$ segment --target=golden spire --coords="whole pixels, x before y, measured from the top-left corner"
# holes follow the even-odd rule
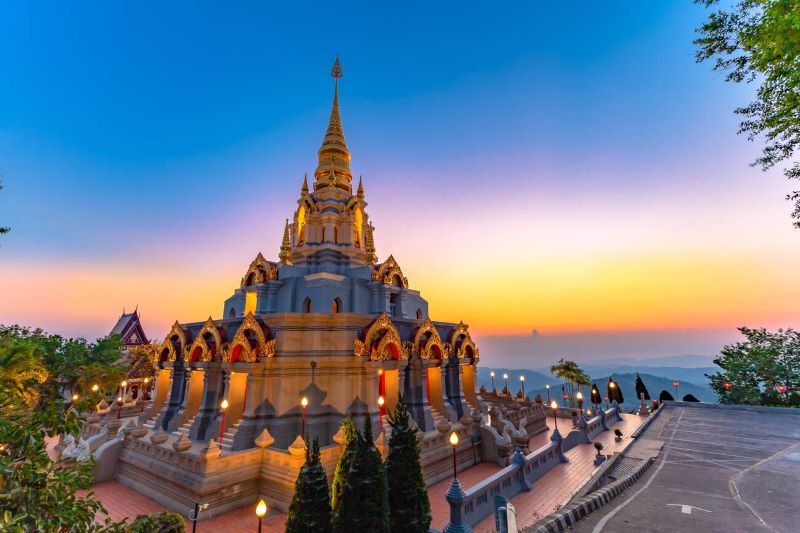
[[[359,176],[359,182],[357,192],[358,197],[363,199],[364,197],[364,190],[362,180],[362,176]]]
[[[289,233],[289,228],[288,219],[286,219],[285,227],[284,232],[282,243],[280,249],[279,260],[286,264],[291,264],[290,257],[291,247]]]
[[[308,193],[309,190],[307,180],[307,174],[308,173],[304,174],[304,178],[303,183],[301,189],[301,193]]]
[[[331,74],[335,81],[333,103],[328,126],[322,145],[318,151],[318,166],[315,172],[316,182],[314,186],[315,190],[329,185],[327,178],[330,167],[334,168],[336,186],[351,192],[352,174],[349,167],[351,156],[345,141],[339,108],[338,97],[338,80],[344,75],[337,55],[335,62],[331,70]]]
[[[370,222],[366,227],[365,238],[365,244],[366,260],[370,263],[374,264],[377,260],[377,256],[375,253],[375,249],[373,237],[373,232],[374,228]]]

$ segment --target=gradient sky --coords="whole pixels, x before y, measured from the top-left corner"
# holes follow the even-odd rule
[[[354,173],[363,176],[380,259],[393,254],[416,289],[429,299],[432,319],[467,322],[478,338],[484,363],[524,360],[517,339],[551,338],[553,357],[624,353],[626,337],[641,357],[707,352],[736,338],[735,326],[797,327],[800,296],[800,233],[792,229],[784,196],[791,188],[778,171],[766,173],[748,166],[760,148],[738,135],[733,108],[749,101],[753,88],[728,86],[721,75],[694,63],[693,32],[706,13],[690,2],[530,2],[520,5],[455,2],[406,3],[403,10],[366,3],[169,2],[0,2],[0,168],[5,186],[0,195],[0,224],[13,228],[0,242],[0,323],[23,323],[70,335],[101,336],[111,328],[122,309],[139,305],[149,335],[161,339],[175,319],[188,322],[217,316],[257,251],[276,259],[285,219],[293,214],[304,172],[313,173],[333,94],[329,67],[336,53],[342,57],[341,107]]]

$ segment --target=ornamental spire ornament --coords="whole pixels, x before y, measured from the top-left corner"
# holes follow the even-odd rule
[[[307,173],[305,173],[303,183],[301,189],[301,193],[308,193],[309,190],[307,180]]]
[[[345,141],[339,108],[338,93],[338,82],[343,74],[338,54],[330,73],[334,79],[334,98],[328,126],[322,145],[318,151],[318,165],[315,171],[315,180],[314,189],[316,190],[330,185],[328,178],[330,166],[334,169],[335,176],[334,185],[351,193],[352,172],[349,167],[351,156]]]
[[[359,182],[357,190],[357,195],[358,197],[363,199],[364,197],[364,191],[362,179],[362,176],[359,176]]]
[[[280,248],[279,259],[282,263],[291,264],[290,257],[291,259],[291,246],[289,234],[289,228],[288,219],[286,219],[283,238],[282,243]]]

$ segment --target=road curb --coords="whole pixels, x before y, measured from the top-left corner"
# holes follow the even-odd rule
[[[537,526],[523,529],[523,533],[554,533],[563,531],[569,527],[574,525],[582,518],[607,504],[635,482],[653,463],[655,459],[651,458],[647,460],[628,476],[592,493],[588,496],[578,499],[566,509],[553,514],[546,518]]]
[[[777,407],[761,406],[738,404],[716,404],[701,402],[690,402],[666,400],[661,405],[673,407],[685,407],[722,410],[743,411],[769,414],[769,413],[800,416],[800,409],[793,407]]]

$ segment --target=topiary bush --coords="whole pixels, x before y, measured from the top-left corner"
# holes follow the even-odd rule
[[[164,511],[159,513],[147,515],[138,515],[127,529],[128,533],[185,533],[185,523],[183,517],[177,513]]]
[[[600,455],[600,452],[603,450],[604,446],[601,442],[594,442],[593,447],[597,450],[597,454]]]
[[[624,436],[623,435],[622,431],[618,428],[614,430],[614,432],[615,436],[620,437]]]
[[[695,396],[691,394],[688,394],[683,397],[683,401],[688,402],[699,402],[699,401]]]

